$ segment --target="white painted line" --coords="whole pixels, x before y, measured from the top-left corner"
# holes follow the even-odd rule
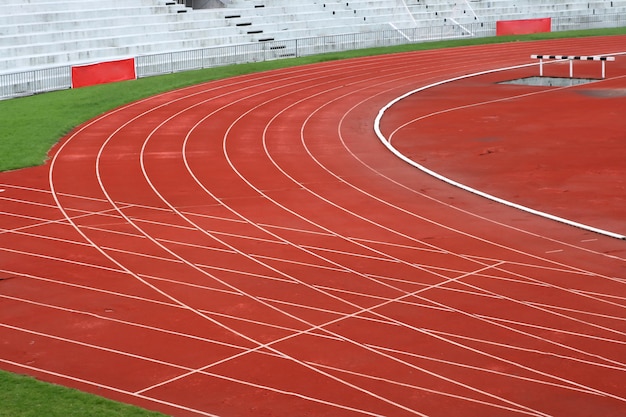
[[[563,251],[562,249],[561,249],[557,250],[553,250],[544,252],[547,254],[556,253],[564,252]]]
[[[395,148],[391,143],[390,139],[383,134],[380,126],[382,118],[386,111],[400,101],[410,96],[425,90],[445,84],[468,78],[497,72],[506,70],[527,67],[531,65],[523,64],[514,66],[493,69],[460,76],[444,80],[430,84],[408,92],[392,100],[379,110],[374,122],[374,129],[375,133],[386,148],[400,159],[420,170],[436,178],[456,187],[504,205],[518,209],[535,215],[589,231],[622,240],[626,240],[626,235],[621,234],[601,229],[567,219],[521,205],[492,195],[460,183],[431,170],[407,157]]]

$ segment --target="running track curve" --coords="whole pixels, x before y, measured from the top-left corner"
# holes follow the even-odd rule
[[[330,62],[221,80],[163,94],[114,110],[76,129],[53,150],[47,166],[0,174],[0,222],[0,367],[178,416],[621,416],[626,414],[626,275],[624,242],[515,210],[446,185],[399,160],[384,148],[371,127],[378,111],[392,99],[421,86],[474,72],[523,65],[523,74],[534,75],[530,54],[604,54],[624,48],[624,36],[469,47]],[[403,117],[392,111],[382,130],[393,131]]]

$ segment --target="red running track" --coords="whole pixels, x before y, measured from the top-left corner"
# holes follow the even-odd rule
[[[522,212],[457,189],[419,171],[387,151],[372,130],[378,110],[407,91],[461,75],[530,63],[530,54],[596,54],[620,52],[625,36],[458,48],[330,62],[212,82],[150,98],[106,114],[76,129],[53,150],[47,166],[0,174],[0,264],[0,367],[178,416],[623,416],[626,412],[626,242]],[[397,129],[425,109],[408,101],[394,106],[382,120],[383,131],[396,132],[409,151],[416,150],[407,140],[409,128]],[[437,102],[436,90],[428,100],[442,109],[485,100],[485,91],[472,98],[463,80],[456,100],[449,91]],[[612,92],[625,89],[621,56],[608,71]],[[459,119],[451,113],[423,128],[453,128]],[[460,170],[458,164],[428,155],[435,168]],[[547,107],[546,94],[526,97],[525,105]],[[478,114],[464,115],[463,127],[476,134]],[[449,172],[480,184],[479,173],[469,169]],[[488,181],[490,193],[522,186],[510,180],[506,187]],[[536,65],[514,71],[517,75],[536,75]],[[623,230],[623,209],[609,224]],[[446,139],[437,152],[445,154],[454,141]],[[515,129],[505,125],[495,138]],[[624,108],[623,96],[615,104]]]

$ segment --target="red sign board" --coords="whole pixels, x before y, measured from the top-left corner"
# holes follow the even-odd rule
[[[546,18],[529,19],[519,20],[496,21],[496,36],[507,35],[517,35],[547,32],[551,32],[551,18]]]
[[[134,57],[127,59],[72,67],[72,87],[76,88],[93,85],[135,79],[136,75]]]

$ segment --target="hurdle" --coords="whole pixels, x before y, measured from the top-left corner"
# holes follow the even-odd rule
[[[607,61],[615,61],[615,57],[611,56],[578,56],[556,55],[531,55],[531,59],[539,59],[539,64],[540,76],[543,76],[543,61],[547,59],[554,60],[569,60],[569,74],[570,78],[573,78],[573,62],[577,60],[582,61],[600,61],[601,63],[602,79],[604,79],[606,74],[606,70],[605,66]]]

